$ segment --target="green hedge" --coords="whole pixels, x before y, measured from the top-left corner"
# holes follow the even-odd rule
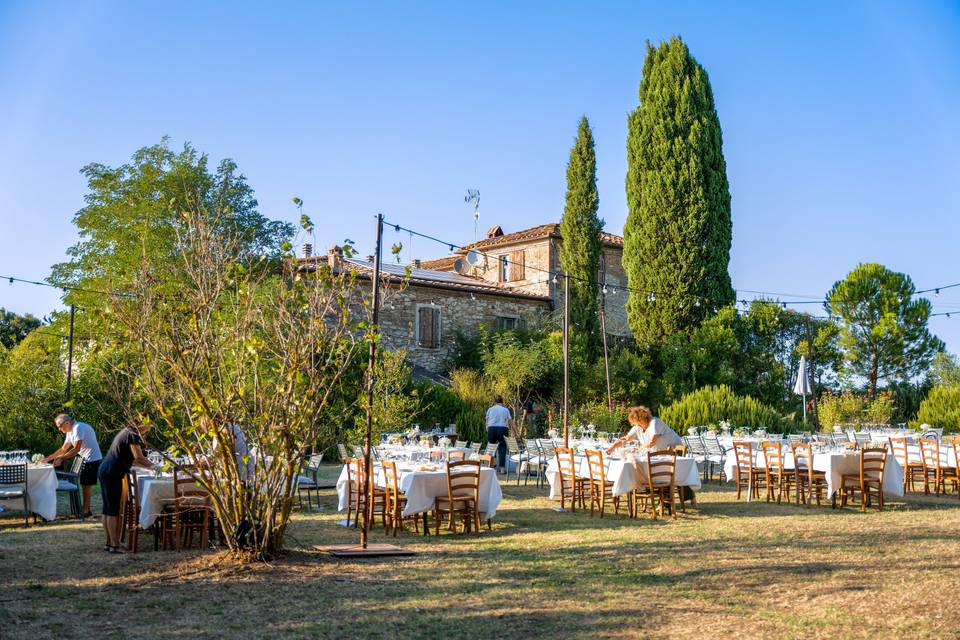
[[[793,431],[797,428],[793,422],[784,418],[775,410],[748,396],[738,396],[726,385],[704,387],[686,395],[660,411],[660,417],[677,432],[683,434],[691,426],[716,425],[723,420],[730,422],[733,427],[746,426],[753,428],[763,428],[771,432],[784,433]]]
[[[456,424],[458,436],[462,439],[474,442],[483,441],[487,438],[483,414],[472,408],[460,398],[454,390],[444,386],[427,382],[422,382],[417,384],[415,388],[421,399],[421,409],[417,416],[417,420],[424,430],[428,429],[438,422],[443,428],[452,423]]]
[[[920,405],[916,420],[911,422],[912,428],[919,429],[921,424],[927,424],[933,427],[942,427],[945,433],[960,433],[960,386],[938,386],[934,388]]]

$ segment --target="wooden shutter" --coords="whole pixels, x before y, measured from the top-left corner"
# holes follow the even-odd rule
[[[440,331],[440,310],[432,307],[421,307],[418,311],[418,344],[420,347],[435,348],[439,346]]]
[[[431,308],[431,316],[432,338],[430,346],[437,349],[440,345],[441,327],[441,313],[439,308]]]
[[[519,250],[511,253],[510,258],[511,263],[510,264],[509,281],[517,281],[525,279],[525,250]]]

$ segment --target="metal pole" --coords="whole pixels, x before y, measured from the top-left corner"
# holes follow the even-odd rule
[[[68,341],[68,362],[66,380],[66,388],[65,390],[66,402],[70,402],[71,396],[72,368],[72,361],[74,341],[74,328],[75,306],[71,304],[70,309],[70,321]]]
[[[563,320],[562,326],[563,330],[563,410],[564,447],[569,449],[569,290],[570,276],[568,272],[564,272],[564,297]]]
[[[383,217],[381,213],[376,215],[376,239],[372,283],[372,294],[373,302],[372,321],[370,332],[368,363],[367,409],[364,452],[364,472],[363,493],[365,497],[362,527],[361,532],[361,547],[367,550],[370,524],[372,517],[371,480],[372,470],[371,455],[374,393],[375,387],[375,367],[379,329],[380,290],[379,286]]]

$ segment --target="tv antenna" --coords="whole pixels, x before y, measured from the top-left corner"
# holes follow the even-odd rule
[[[477,241],[479,213],[480,199],[480,194],[479,190],[473,189],[468,189],[467,194],[464,198],[465,203],[469,204],[473,204],[473,215],[475,231],[474,241]]]

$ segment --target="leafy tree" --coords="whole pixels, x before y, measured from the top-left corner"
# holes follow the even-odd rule
[[[27,448],[34,452],[50,453],[62,443],[62,436],[53,428],[53,418],[63,409],[65,374],[60,358],[61,339],[53,335],[33,332],[9,351],[0,349],[0,450],[16,448]]]
[[[631,292],[628,301],[628,320],[635,338],[642,344],[658,344],[673,333],[694,327],[720,307],[734,303],[735,297],[728,270],[732,233],[730,196],[722,145],[722,134],[707,73],[678,36],[655,47],[648,43],[640,90],[640,106],[630,115],[627,146],[628,168],[626,187],[629,211],[624,231],[624,265],[630,287],[652,294]]]
[[[381,350],[377,359],[373,407],[373,419],[372,436],[374,442],[379,442],[381,433],[407,429],[420,409],[420,400],[418,391],[412,386],[412,367],[405,361],[407,352],[403,350],[393,351]],[[351,440],[358,443],[365,436],[366,422],[366,412],[358,412],[355,418],[355,429]],[[355,406],[363,407],[366,402],[366,386],[357,384],[359,395]]]
[[[960,386],[960,365],[955,355],[945,351],[936,353],[932,362],[929,376],[932,383],[936,385],[955,386]]]
[[[138,150],[129,163],[114,168],[94,162],[80,170],[89,183],[84,205],[73,218],[81,240],[67,251],[71,260],[53,266],[50,282],[58,285],[80,287],[66,294],[66,301],[88,309],[101,308],[107,300],[101,291],[125,291],[134,286],[137,278],[145,277],[166,291],[175,291],[181,284],[174,278],[180,273],[175,267],[178,237],[185,229],[184,211],[203,210],[218,213],[217,232],[230,237],[239,263],[250,263],[263,255],[277,257],[282,243],[293,235],[293,225],[268,219],[259,213],[253,191],[232,160],[224,160],[211,172],[207,156],[186,143],[179,153],[172,151],[165,137],[159,144]],[[95,332],[100,323],[92,315],[87,332]]]
[[[21,341],[32,331],[40,326],[40,321],[30,314],[20,315],[0,307],[0,345],[8,349],[12,348]]]
[[[922,298],[914,300],[915,287],[909,275],[892,271],[877,263],[859,264],[843,281],[838,281],[828,293],[825,306],[828,312],[839,317],[842,324],[840,343],[843,349],[847,369],[853,374],[867,380],[869,394],[876,394],[879,382],[886,380],[909,379],[926,371],[936,353],[944,349],[944,343],[928,331],[927,325],[931,310],[931,302]]]
[[[551,390],[556,388],[556,382],[562,367],[562,362],[556,349],[556,339],[551,341],[550,336],[525,342],[512,332],[504,332],[493,337],[492,347],[484,353],[484,374],[489,379],[494,390],[503,396],[506,405],[512,407],[519,436],[523,437],[526,424],[527,407],[528,401],[542,398]]]
[[[597,217],[599,202],[596,180],[596,160],[593,137],[587,118],[583,116],[580,122],[577,137],[571,152],[567,168],[567,186],[565,207],[560,226],[562,241],[560,249],[560,261],[562,269],[570,274],[570,316],[572,332],[586,337],[587,354],[591,359],[598,354],[600,346],[600,330],[597,280],[602,248],[600,235],[604,222]]]

